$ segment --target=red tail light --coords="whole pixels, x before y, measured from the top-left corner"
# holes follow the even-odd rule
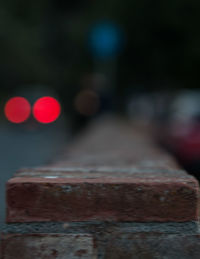
[[[42,97],[36,101],[33,107],[33,114],[36,120],[41,123],[49,123],[53,122],[58,119],[59,116],[61,112],[61,106],[60,104],[55,98],[51,97]]]
[[[5,106],[5,110],[4,108],[5,115],[8,120],[13,123],[21,123],[25,121],[30,117],[31,111],[31,106],[30,104],[25,98],[21,97],[14,97],[10,99],[9,99]]]

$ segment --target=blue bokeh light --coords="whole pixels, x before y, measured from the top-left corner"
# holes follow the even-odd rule
[[[111,22],[101,22],[103,23],[96,24],[92,29],[90,33],[89,42],[89,46],[92,53],[94,57],[102,59],[112,58],[117,56],[122,48],[124,38],[123,36],[123,32],[120,27],[115,24]]]

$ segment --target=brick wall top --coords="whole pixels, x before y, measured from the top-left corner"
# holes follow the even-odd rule
[[[18,172],[7,184],[7,222],[57,221],[126,221],[149,222],[181,222],[198,220],[198,184],[196,180],[178,167],[174,160],[167,154],[155,146],[147,129],[142,129],[116,119],[109,118],[93,125],[69,147],[59,160],[48,166],[31,169],[24,169]]]

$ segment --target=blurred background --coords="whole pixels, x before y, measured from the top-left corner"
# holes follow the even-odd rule
[[[82,129],[93,119],[105,113],[116,113],[139,123],[156,126],[155,137],[157,142],[175,155],[180,163],[191,173],[200,179],[200,94],[199,90],[200,82],[199,70],[200,66],[200,35],[199,31],[200,21],[199,15],[200,5],[199,0],[170,0],[166,1],[130,0],[123,1],[117,0],[27,0],[1,0],[0,5],[0,156],[0,200],[4,200],[4,184],[19,167],[36,166],[47,162],[61,151],[64,143],[68,143],[74,135]],[[4,206],[1,206],[1,213],[3,216]]]

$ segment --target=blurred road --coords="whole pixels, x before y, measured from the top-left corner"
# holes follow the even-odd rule
[[[22,167],[29,167],[38,166],[42,164],[48,163],[51,159],[58,155],[69,138],[69,135],[66,128],[62,122],[62,119],[57,122],[52,124],[46,125],[13,125],[9,123],[1,123],[0,126],[0,205],[0,224],[4,223],[5,217],[5,184],[8,179],[15,173],[15,171]]]

